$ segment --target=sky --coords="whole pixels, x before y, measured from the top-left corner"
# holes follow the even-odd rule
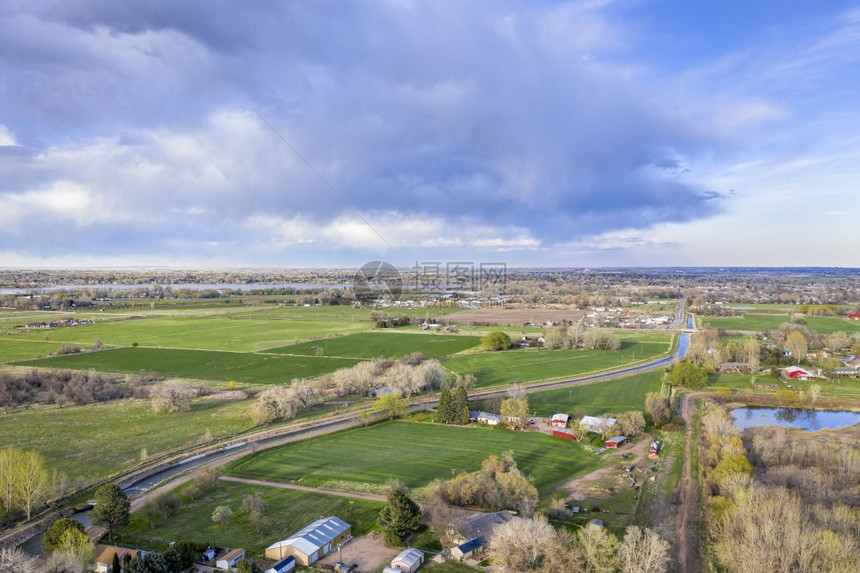
[[[856,2],[690,2],[667,0],[544,2],[473,1],[268,2],[63,0],[38,2],[8,0],[0,5],[0,267],[302,267],[355,266],[379,258],[400,266],[428,262],[503,262],[511,266],[860,266],[860,5]]]

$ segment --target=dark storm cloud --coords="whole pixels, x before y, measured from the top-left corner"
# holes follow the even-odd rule
[[[524,6],[502,3],[380,3],[356,5],[338,3],[240,4],[221,2],[88,2],[8,3],[0,7],[0,119],[26,147],[0,156],[4,177],[0,203],[8,207],[0,237],[13,248],[49,255],[83,250],[109,253],[182,250],[188,245],[233,245],[239,255],[271,231],[248,222],[264,220],[297,241],[303,230],[326,227],[349,210],[255,114],[260,113],[355,207],[369,216],[443,220],[439,233],[466,244],[485,224],[534,237],[547,246],[589,234],[706,217],[722,209],[716,193],[689,177],[677,178],[684,161],[659,157],[689,157],[725,143],[688,124],[660,96],[657,81],[628,67],[624,33],[599,4]],[[31,233],[29,223],[38,218],[66,223],[45,233]],[[572,148],[523,195],[523,190],[574,140]],[[105,213],[88,217],[76,200]],[[323,245],[327,236],[312,236],[314,244]],[[599,116],[593,127],[578,139],[586,126]]]

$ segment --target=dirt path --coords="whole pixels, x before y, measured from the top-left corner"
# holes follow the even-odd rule
[[[386,497],[382,495],[338,490],[327,488],[306,486],[288,483],[227,476],[222,476],[218,479],[225,481],[267,487],[271,487],[301,491],[356,499],[386,502]]]
[[[616,468],[617,462],[615,464],[598,469],[573,479],[563,485],[562,489],[568,492],[568,495],[574,499],[579,500],[587,498],[590,496],[588,489],[593,482],[608,474],[618,472]],[[646,461],[649,446],[652,439],[650,435],[646,435],[632,448],[624,450],[620,453],[631,453],[635,456],[627,460],[620,459],[617,463],[623,463],[627,465],[633,465]]]
[[[697,573],[701,571],[701,563],[697,528],[698,506],[698,482],[692,477],[692,448],[693,412],[695,405],[695,395],[686,395],[682,401],[681,414],[686,424],[684,455],[684,465],[680,488],[680,504],[677,522],[678,556],[677,560],[680,571],[686,573]]]

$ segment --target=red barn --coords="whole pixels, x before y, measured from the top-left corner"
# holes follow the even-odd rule
[[[553,436],[571,440],[576,440],[575,436],[569,430],[562,428],[553,428]]]
[[[805,369],[801,367],[797,366],[790,366],[783,369],[783,375],[787,378],[791,379],[804,380],[809,380],[815,377],[814,375]]]
[[[853,312],[848,314],[848,318],[851,320],[860,320],[860,312]]]
[[[610,448],[616,449],[625,442],[627,438],[624,436],[618,436],[611,438],[605,442],[605,447]]]

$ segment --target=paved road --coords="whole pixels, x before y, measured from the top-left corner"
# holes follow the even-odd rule
[[[267,431],[255,436],[247,436],[244,441],[230,444],[220,449],[197,454],[180,461],[166,464],[147,473],[125,480],[118,480],[121,486],[133,500],[133,509],[137,509],[155,494],[170,490],[187,481],[191,474],[207,465],[222,465],[253,452],[357,426],[363,423],[359,415],[355,412],[341,416]],[[544,382],[530,385],[525,388],[526,393],[590,384],[665,367],[686,354],[689,343],[689,333],[680,333],[677,350],[673,355],[626,368],[581,377]],[[506,395],[507,388],[471,392],[470,399],[482,399]],[[430,398],[410,404],[410,412],[433,409],[438,403],[438,399]],[[159,485],[168,480],[172,480],[169,484]],[[181,474],[186,474],[177,479],[172,479]]]

